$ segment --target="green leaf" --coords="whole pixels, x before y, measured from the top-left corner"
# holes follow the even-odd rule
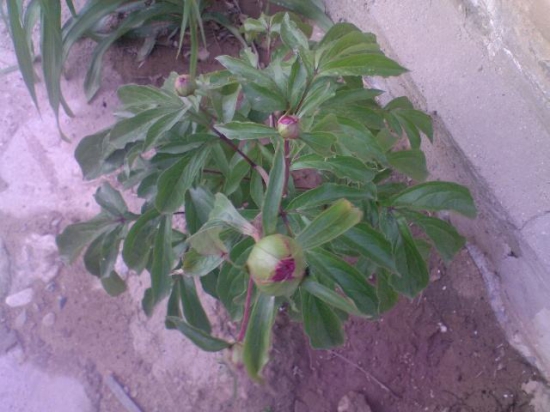
[[[63,232],[55,238],[62,259],[66,262],[73,263],[85,246],[92,242],[101,235],[113,229],[120,224],[118,221],[105,213],[101,213],[88,221],[67,226]]]
[[[156,231],[158,224],[159,212],[154,208],[151,209],[138,218],[127,234],[124,243],[122,253],[123,258],[127,266],[140,274],[148,263],[152,250]]]
[[[221,193],[217,193],[215,196],[215,200],[214,207],[210,215],[208,226],[212,225],[223,224],[245,235],[254,237],[257,236],[257,229],[237,211],[229,199]]]
[[[182,319],[177,317],[168,316],[166,321],[173,323],[178,331],[179,331],[196,345],[207,352],[217,352],[230,347],[230,343],[223,340],[212,337],[211,335],[198,328],[194,327],[190,325]]]
[[[351,23],[344,22],[340,22],[333,25],[326,33],[318,44],[316,48],[320,49],[337,40],[349,33],[357,32],[361,32],[358,27]]]
[[[244,266],[250,252],[254,244],[253,238],[246,238],[233,247],[230,253],[230,258],[234,265],[226,262],[220,271],[218,278],[217,289],[217,293],[220,299],[233,321],[241,319],[244,309],[244,299],[248,282],[248,276],[244,270]]]
[[[323,78],[316,78],[313,82],[307,93],[303,99],[297,114],[300,118],[317,112],[323,103],[331,99],[335,94],[337,86],[331,79]]]
[[[206,275],[201,277],[200,280],[202,288],[205,292],[217,300],[220,300],[219,296],[216,289],[217,287],[218,278],[219,274],[219,270],[215,270]]]
[[[365,223],[361,223],[344,234],[340,239],[350,248],[358,252],[378,265],[388,269],[392,272],[396,270],[395,262],[390,242],[385,238],[383,234],[374,229]]]
[[[379,314],[387,311],[394,307],[397,303],[399,299],[399,295],[393,288],[390,283],[390,275],[386,272],[382,270],[377,273],[377,294],[379,301]]]
[[[289,14],[285,14],[281,27],[280,33],[282,42],[292,50],[309,50],[309,44],[308,39],[302,31],[298,27],[295,22],[291,21]]]
[[[216,125],[215,128],[221,133],[230,139],[245,140],[267,138],[275,137],[279,136],[277,130],[268,126],[262,124],[251,122],[245,122],[235,121],[221,125]]]
[[[375,175],[375,170],[368,167],[359,159],[349,156],[335,156],[326,159],[316,154],[312,154],[303,156],[291,165],[291,170],[313,169],[329,171],[339,177],[360,183],[366,183],[372,181]]]
[[[207,255],[199,253],[197,249],[192,248],[185,253],[182,267],[186,276],[197,277],[203,277],[211,273],[215,269],[219,267],[224,262],[225,246],[223,250],[216,250],[215,253],[211,253]],[[212,244],[207,246],[212,247]],[[202,252],[205,251],[198,249]]]
[[[345,341],[345,336],[340,319],[331,307],[327,305],[321,300],[301,288],[300,289],[303,323],[305,331],[309,338],[310,344],[314,349],[328,349],[342,345]]]
[[[259,293],[252,309],[243,345],[243,363],[250,377],[256,381],[261,381],[261,373],[268,361],[272,337],[272,328],[276,313],[275,297]]]
[[[402,211],[403,215],[421,228],[431,240],[433,244],[445,261],[449,262],[464,245],[465,244],[465,240],[452,225],[440,219],[423,215],[423,214],[410,211]]]
[[[41,46],[42,66],[46,88],[50,105],[55,114],[57,123],[59,128],[59,106],[62,98],[61,91],[62,54],[61,10],[61,6],[60,1],[41,0]]]
[[[166,115],[179,111],[172,108],[163,108],[155,108],[140,112],[140,113],[130,118],[120,120],[115,125],[110,132],[107,144],[109,153],[117,149],[122,149],[129,143],[145,140],[147,133],[150,127],[161,118]]]
[[[171,317],[182,318],[182,314],[180,306],[180,301],[181,301],[180,297],[179,288],[179,277],[174,277],[174,285],[170,294],[167,305],[167,309],[166,316]],[[175,324],[174,324],[167,319],[165,321],[165,327],[171,330],[176,328]]]
[[[199,329],[207,333],[211,333],[211,325],[201,303],[196,290],[195,279],[187,276],[180,277],[177,281],[179,288],[183,311],[183,314],[185,318],[190,325]]]
[[[275,88],[269,88],[257,85],[256,83],[246,83],[242,85],[244,94],[252,109],[258,112],[270,114],[277,111],[284,111],[287,107],[286,98]]]
[[[386,155],[387,159],[391,166],[408,176],[418,181],[424,181],[429,175],[426,165],[426,159],[424,153],[418,149],[413,149],[411,150],[405,150],[389,153]]]
[[[305,249],[312,249],[332,240],[341,235],[360,222],[362,217],[362,212],[347,200],[341,199],[333,204],[331,207],[321,213],[298,235],[296,239],[301,246]]]
[[[470,218],[475,218],[477,213],[471,194],[467,188],[455,183],[434,181],[416,185],[405,190],[392,198],[390,205],[394,207],[403,207],[418,210],[428,210],[432,211],[449,210],[454,211]]]
[[[334,24],[324,11],[317,5],[319,4],[312,0],[270,0],[270,2],[285,8],[307,18],[316,22],[322,30],[326,31]]]
[[[276,231],[281,202],[285,184],[285,160],[283,147],[283,143],[280,142],[275,152],[273,163],[269,176],[269,180],[262,208],[262,219],[263,235],[264,237],[275,233]]]
[[[361,317],[365,317],[365,315],[359,311],[355,304],[350,299],[345,297],[315,280],[311,277],[309,277],[304,280],[300,286],[301,289],[306,291],[332,307],[336,308],[350,314]]]
[[[160,106],[167,107],[172,107],[175,109],[183,107],[181,99],[175,95],[166,91],[153,86],[131,85],[122,85],[117,92],[118,97],[122,104],[124,109],[135,113]]]
[[[36,107],[38,108],[38,103],[35,90],[34,71],[32,54],[27,36],[22,24],[18,2],[17,0],[7,0],[7,12],[10,30],[19,67],[24,81]]]
[[[335,154],[332,148],[334,144],[337,140],[336,136],[332,133],[326,132],[319,132],[301,133],[299,138],[303,141],[317,154],[321,156],[331,156]]]
[[[199,230],[201,226],[207,222],[210,214],[213,209],[215,200],[213,194],[203,187],[200,186],[196,188],[190,188],[187,193],[185,205],[186,219],[186,223],[187,229],[190,234],[194,234]]]
[[[170,274],[173,265],[172,236],[172,215],[163,215],[160,220],[159,228],[155,236],[153,252],[153,260],[151,270],[151,286],[153,303],[155,304],[161,301],[168,293],[172,285]]]
[[[378,300],[376,290],[367,280],[366,276],[361,274],[359,271],[345,261],[323,249],[317,249],[312,251],[308,251],[306,255],[308,263],[312,272],[318,276],[323,277],[337,283],[345,294],[352,300],[359,311],[366,315],[374,317],[378,314]]]
[[[381,51],[376,41],[376,37],[370,33],[364,33],[358,30],[354,30],[327,45],[319,60],[319,64],[321,68],[337,58],[341,58],[352,54],[367,53],[375,53]]]
[[[220,259],[227,254],[228,250],[223,241],[221,240],[220,235],[224,229],[220,226],[214,226],[210,224],[204,226],[196,233],[189,238],[188,242],[192,249],[196,251],[199,255],[216,257],[218,260],[211,260],[206,261],[191,253],[188,253],[185,258],[184,263],[185,268],[191,273],[196,273],[198,268],[202,269],[198,272],[202,274],[206,274],[203,269],[204,265],[210,267],[209,263],[213,264]]]
[[[353,156],[365,161],[375,160],[383,164],[387,161],[383,152],[376,139],[369,129],[360,123],[346,118],[339,117],[338,122],[341,129],[340,137],[338,143],[343,148],[350,152]]]
[[[397,265],[399,276],[395,275],[391,277],[390,282],[393,288],[408,297],[413,298],[425,288],[429,282],[429,274],[427,266],[415,243],[414,239],[405,220],[398,218],[397,223],[399,232],[399,236],[395,251]]]
[[[127,288],[126,284],[115,271],[112,271],[108,277],[101,277],[101,283],[104,289],[110,296],[115,297],[120,295],[125,292]]]
[[[75,151],[75,157],[83,173],[83,177],[87,180],[91,180],[115,170],[123,164],[123,157],[118,156],[116,152],[110,157],[106,158],[104,150],[104,143],[110,131],[106,130],[83,138],[78,145]]]
[[[156,122],[151,125],[146,134],[146,137],[143,146],[142,151],[145,152],[154,147],[162,137],[180,121],[188,109],[182,109],[177,111],[167,114],[159,118]]]
[[[320,70],[319,75],[322,76],[383,76],[381,77],[397,76],[406,72],[407,70],[394,61],[380,54],[360,54],[341,57],[326,63]]]
[[[120,225],[113,230],[105,235],[102,242],[99,269],[101,278],[109,277],[114,269],[117,258],[119,254],[121,239],[122,241],[122,231],[124,226]]]
[[[93,241],[90,244],[87,248],[83,256],[83,260],[86,270],[94,276],[101,277],[101,271],[100,264],[102,257],[102,247],[103,241],[108,232],[100,235]]]
[[[301,100],[306,89],[309,78],[308,73],[305,66],[302,61],[303,60],[301,56],[298,56],[292,65],[288,81],[288,88],[286,93],[290,104],[290,108],[293,112]]]
[[[374,188],[369,186],[360,189],[343,185],[332,183],[325,183],[315,188],[307,191],[294,198],[287,206],[285,210],[296,210],[312,208],[327,204],[342,198],[346,199],[349,201],[359,201],[367,199],[374,199]]]
[[[236,192],[241,186],[243,179],[250,173],[251,167],[249,163],[245,160],[243,156],[236,152],[229,163],[230,169],[229,175],[225,182],[225,187],[223,191],[227,196],[229,196]],[[244,147],[244,153],[248,156],[252,150],[246,151],[247,147]]]
[[[228,56],[220,56],[216,59],[232,73],[242,80],[256,84],[269,90],[269,89],[276,90],[277,87],[274,81],[266,74],[252,66],[248,63],[242,60]]]
[[[183,157],[176,163],[161,174],[157,183],[158,191],[155,201],[155,206],[161,213],[172,213],[178,210],[183,204],[185,200],[185,194],[190,188],[205,164],[210,154],[211,146],[204,146],[189,154]]]
[[[128,211],[127,205],[124,200],[119,191],[115,190],[108,182],[104,182],[97,190],[94,196],[97,203],[106,211],[114,216],[123,217]]]

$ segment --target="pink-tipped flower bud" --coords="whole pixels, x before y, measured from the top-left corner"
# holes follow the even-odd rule
[[[179,96],[186,97],[194,93],[196,89],[196,84],[195,79],[188,75],[184,74],[178,76],[175,81],[174,85],[176,92]]]
[[[275,234],[266,237],[257,242],[251,252],[247,261],[248,270],[252,278],[259,290],[267,294],[275,296],[290,296],[297,288],[304,276],[306,267],[307,266],[303,251],[299,244],[293,239],[287,236],[279,234]]]
[[[289,115],[284,115],[278,119],[278,131],[281,136],[285,139],[297,139],[300,134],[300,121],[297,116]]]

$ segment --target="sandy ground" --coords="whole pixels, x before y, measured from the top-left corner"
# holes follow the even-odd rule
[[[71,267],[61,265],[53,239],[67,224],[88,218],[98,211],[91,197],[99,182],[84,182],[72,154],[78,140],[112,122],[111,112],[117,105],[115,90],[122,81],[157,82],[173,61],[157,53],[139,70],[134,65],[130,48],[120,47],[108,57],[101,94],[90,104],[85,103],[81,87],[89,47],[79,46],[68,65],[63,86],[68,101],[77,116],[73,119],[62,118],[62,128],[74,141],[66,144],[60,138],[40,86],[41,115],[34,109],[18,72],[0,78],[0,395],[0,412],[239,411],[262,412],[351,411],[376,412],[488,412],[549,411],[544,386],[535,370],[508,345],[487,302],[480,274],[465,250],[448,268],[433,260],[433,285],[415,302],[402,301],[396,309],[377,322],[352,321],[348,325],[346,346],[336,351],[312,351],[299,328],[282,315],[277,323],[272,362],[267,372],[269,385],[257,388],[225,365],[223,355],[202,353],[178,334],[164,329],[161,309],[149,320],[141,313],[140,300],[147,283],[146,277],[129,276],[129,292],[117,299],[109,297],[79,263]],[[3,25],[0,29],[0,68],[15,63]],[[211,304],[211,312],[217,316],[219,307]],[[225,322],[220,313],[217,322]]]

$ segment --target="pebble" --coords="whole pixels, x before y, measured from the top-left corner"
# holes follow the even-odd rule
[[[24,326],[27,320],[27,313],[26,309],[23,309],[19,315],[15,318],[14,324],[15,328],[20,329]]]
[[[362,394],[355,392],[351,392],[346,395],[339,401],[337,411],[340,412],[372,412],[372,410],[368,404],[365,398]]]
[[[58,299],[58,305],[60,309],[63,309],[65,305],[67,302],[67,298],[63,296],[58,296],[57,301]]]
[[[34,292],[32,288],[27,288],[16,293],[8,296],[5,301],[7,305],[13,308],[16,307],[21,307],[26,305],[30,303],[34,296]]]
[[[42,325],[46,327],[51,327],[54,325],[55,321],[56,318],[54,313],[50,312],[43,317],[42,321]]]
[[[0,299],[6,296],[8,292],[10,285],[11,281],[10,266],[10,261],[8,253],[5,247],[2,239],[0,237]]]

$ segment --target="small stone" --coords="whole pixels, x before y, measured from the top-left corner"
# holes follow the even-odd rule
[[[42,325],[46,327],[51,327],[54,325],[55,321],[55,314],[51,312],[50,312],[43,317],[42,321]]]
[[[11,282],[10,263],[10,258],[8,253],[1,238],[0,239],[0,299],[4,298],[7,294],[9,290]]]
[[[67,298],[63,296],[58,296],[57,301],[58,299],[58,305],[60,309],[63,309],[65,305],[67,302]]]
[[[362,394],[355,392],[351,392],[346,395],[339,401],[337,411],[340,412],[372,412],[372,411],[365,398]]]
[[[14,324],[15,328],[20,329],[25,325],[27,318],[27,313],[26,309],[23,309],[19,315],[15,318]]]
[[[7,297],[5,301],[8,306],[12,307],[21,307],[26,305],[30,303],[33,299],[34,293],[32,288],[28,288],[21,291],[11,295]]]
[[[22,345],[17,344],[8,351],[8,355],[14,359],[20,364],[24,363],[26,359],[26,356],[21,346]]]

